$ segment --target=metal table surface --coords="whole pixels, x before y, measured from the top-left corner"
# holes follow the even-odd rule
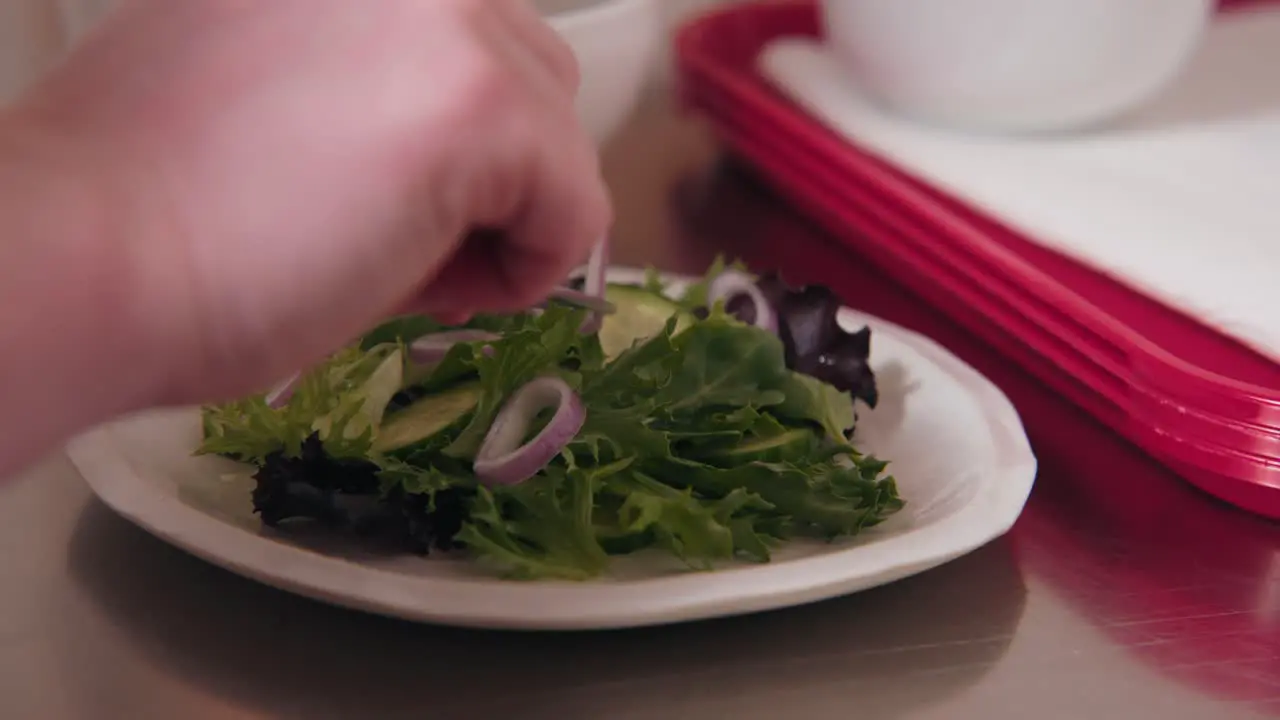
[[[0,717],[17,719],[448,718],[758,718],[919,720],[929,718],[1260,718],[1280,715],[1280,530],[1205,498],[1093,424],[858,261],[840,252],[740,170],[716,161],[714,145],[692,122],[677,119],[663,93],[654,93],[606,156],[619,207],[618,260],[694,271],[720,249],[761,261],[774,260],[839,286],[856,303],[937,337],[999,382],[1017,403],[1033,437],[1043,469],[1027,511],[1009,536],[949,565],[888,587],[817,605],[722,621],[622,632],[570,634],[503,634],[418,626],[327,607],[254,584],[196,560],[139,531],[94,500],[69,462],[57,456],[0,488]]]

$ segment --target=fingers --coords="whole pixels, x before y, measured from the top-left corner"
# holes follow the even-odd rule
[[[510,302],[511,284],[506,274],[506,266],[502,261],[505,242],[499,234],[490,232],[477,232],[467,239],[455,254],[451,257],[431,284],[413,304],[409,311],[429,314],[446,323],[452,323],[480,312],[502,312]]]
[[[520,311],[538,303],[589,255],[596,242],[607,233],[612,220],[612,205],[598,167],[594,147],[583,134],[570,134],[568,141],[538,143],[519,209],[504,225],[504,230],[471,233],[418,300],[418,311],[440,316]]]
[[[585,260],[599,239],[608,233],[613,219],[613,209],[606,185],[600,173],[598,156],[594,144],[586,134],[579,131],[575,118],[572,132],[565,135],[558,144],[541,144],[539,160],[534,166],[529,199],[508,227],[506,247],[514,251],[502,259],[514,301],[525,304],[541,300],[554,285],[563,282],[567,275]]]
[[[529,0],[491,0],[498,6],[499,14],[512,34],[518,38],[537,59],[544,70],[571,96],[575,95],[581,82],[578,62],[571,48],[551,26],[542,18]]]
[[[573,103],[579,75],[572,52],[525,0],[488,0],[493,13],[481,18],[491,56],[498,61],[504,76],[485,79],[483,84],[498,91],[484,94],[486,109],[475,116],[477,137],[484,137],[482,150],[490,157],[490,174],[459,173],[450,179],[466,186],[465,215],[470,222],[501,232],[471,233],[416,300],[419,310],[439,317],[523,310],[539,302],[584,259],[612,222],[612,207],[600,170],[595,143],[579,124]],[[467,149],[453,167],[472,168],[477,160],[475,149]]]
[[[601,177],[597,150],[591,138],[581,129],[572,102],[580,81],[578,64],[571,49],[548,24],[544,22],[528,0],[503,0],[503,14],[513,31],[542,62],[543,67],[566,89],[570,102],[559,106],[560,117],[551,116],[544,135],[536,144],[527,184],[528,196],[517,213],[506,225],[505,240],[498,251],[491,250],[488,260],[510,306],[502,309],[521,309],[539,301],[575,267],[581,263],[612,222],[612,207],[605,183]]]

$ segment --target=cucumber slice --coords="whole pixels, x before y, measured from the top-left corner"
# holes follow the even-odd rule
[[[386,453],[402,449],[428,439],[451,427],[474,410],[483,393],[478,383],[471,383],[421,398],[387,418],[381,427],[373,445],[375,451]]]
[[[636,343],[659,333],[673,315],[679,316],[676,331],[681,331],[694,322],[693,316],[685,312],[678,304],[663,296],[640,287],[629,285],[611,284],[606,287],[605,298],[616,306],[616,312],[604,317],[599,334],[601,345],[607,358],[611,359],[629,349]]]
[[[818,440],[818,436],[813,431],[802,428],[797,428],[775,435],[749,441],[713,452],[710,457],[718,461],[724,461],[734,465],[739,465],[754,462],[780,462],[809,452]]]

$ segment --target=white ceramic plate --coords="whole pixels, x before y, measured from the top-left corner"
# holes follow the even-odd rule
[[[489,578],[465,560],[364,554],[352,548],[290,538],[263,530],[252,513],[247,481],[227,479],[242,467],[221,459],[190,456],[200,437],[197,409],[148,413],[107,425],[76,439],[67,452],[99,498],[118,513],[162,539],[236,573],[288,591],[347,607],[420,621],[489,628],[562,629],[617,628],[699,619],[791,606],[855,592],[922,572],[969,552],[1007,532],[1020,513],[1034,481],[1036,462],[1017,414],[1007,398],[984,377],[928,339],[887,322],[846,309],[841,320],[853,329],[867,323],[873,328],[873,367],[879,377],[881,402],[875,411],[861,410],[856,440],[864,449],[888,460],[908,507],[887,522],[849,541],[832,544],[796,540],[780,551],[769,565],[735,564],[713,572],[680,571],[655,556],[619,560],[613,577],[587,583],[515,582]],[[615,272],[615,281],[636,281],[637,272]]]

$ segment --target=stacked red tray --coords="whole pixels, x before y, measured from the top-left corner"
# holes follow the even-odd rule
[[[683,103],[708,118],[717,132],[734,151],[757,167],[771,184],[848,245],[1035,374],[1040,379],[1200,487],[1229,502],[1270,517],[1280,518],[1280,365],[1188,316],[1161,304],[1068,257],[1045,248],[987,216],[929,187],[839,136],[772,89],[755,67],[760,51],[780,36],[820,36],[818,14],[813,3],[790,1],[738,5],[694,19],[677,36],[677,54]]]

